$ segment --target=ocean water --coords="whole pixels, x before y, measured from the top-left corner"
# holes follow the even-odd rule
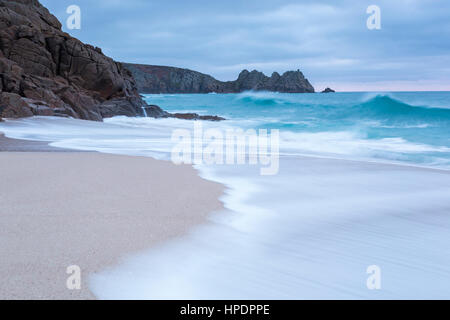
[[[408,162],[427,166],[448,168],[450,164],[450,92],[358,93],[308,94],[289,94],[262,92],[248,92],[236,95],[211,94],[207,95],[146,95],[147,100],[154,104],[160,105],[170,112],[196,112],[202,115],[217,114],[230,120],[231,125],[248,128],[280,129],[282,134],[282,147],[284,152],[289,152],[358,159],[371,159]]]
[[[227,188],[223,197],[224,211],[212,213],[207,224],[195,228],[187,235],[143,252],[125,257],[120,264],[91,276],[90,285],[94,294],[103,299],[314,299],[353,299],[450,298],[450,122],[450,92],[387,93],[286,94],[262,92],[247,92],[242,94],[172,95],[146,95],[144,99],[171,112],[193,112],[223,116],[228,120],[221,122],[202,122],[204,128],[280,129],[280,154],[279,173],[263,177],[258,166],[244,165],[194,165],[203,178],[223,183]],[[9,120],[0,124],[0,131],[13,138],[51,141],[54,146],[119,154],[140,155],[169,160],[174,143],[170,135],[177,129],[193,130],[193,122],[184,120],[116,117],[100,123],[70,119],[36,117],[27,119]],[[374,264],[381,270],[381,289],[368,290],[366,269]]]

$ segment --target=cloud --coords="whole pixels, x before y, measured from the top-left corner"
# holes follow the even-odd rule
[[[300,68],[311,81],[320,85],[327,83],[340,83],[357,84],[357,88],[391,85],[396,82],[401,86],[418,87],[411,84],[415,81],[424,85],[423,89],[431,89],[439,82],[439,88],[450,88],[450,76],[446,67],[450,50],[450,22],[448,18],[450,2],[443,0],[428,1],[418,0],[376,1],[382,12],[382,30],[369,31],[366,27],[366,9],[374,1],[362,0],[357,2],[348,0],[339,1],[279,0],[242,1],[238,0],[218,1],[107,0],[93,1],[79,0],[83,18],[81,30],[69,32],[84,41],[102,47],[105,53],[120,61],[179,66],[209,73],[222,80],[235,79],[242,68],[259,69],[267,74]],[[66,18],[65,9],[73,0],[44,0],[43,3],[64,22]]]

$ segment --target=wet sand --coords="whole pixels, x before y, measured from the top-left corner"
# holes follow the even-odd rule
[[[201,179],[191,166],[176,166],[171,163],[147,158],[103,154],[94,152],[59,152],[59,148],[48,147],[46,143],[15,140],[2,138],[0,142],[0,155],[0,255],[0,299],[96,299],[88,287],[88,276],[120,261],[122,257],[147,249],[168,239],[172,239],[185,234],[194,226],[206,222],[205,218],[210,212],[222,209],[222,204],[218,199],[224,191],[221,185]],[[69,290],[65,284],[69,275],[65,271],[71,264],[81,267],[81,290]]]

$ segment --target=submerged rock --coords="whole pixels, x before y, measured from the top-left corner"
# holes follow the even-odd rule
[[[226,119],[218,116],[212,116],[208,115],[204,116],[201,116],[195,113],[176,113],[174,114],[169,114],[169,116],[167,117],[174,118],[189,120],[197,120],[216,121],[221,121]]]

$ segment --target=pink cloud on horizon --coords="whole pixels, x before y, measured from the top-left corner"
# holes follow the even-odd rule
[[[331,82],[327,83],[321,82],[312,83],[318,93],[328,87],[329,87],[339,92],[352,92],[356,91],[369,92],[378,92],[401,91],[450,91],[450,80],[441,81],[431,80],[405,81],[390,81],[368,82]]]

